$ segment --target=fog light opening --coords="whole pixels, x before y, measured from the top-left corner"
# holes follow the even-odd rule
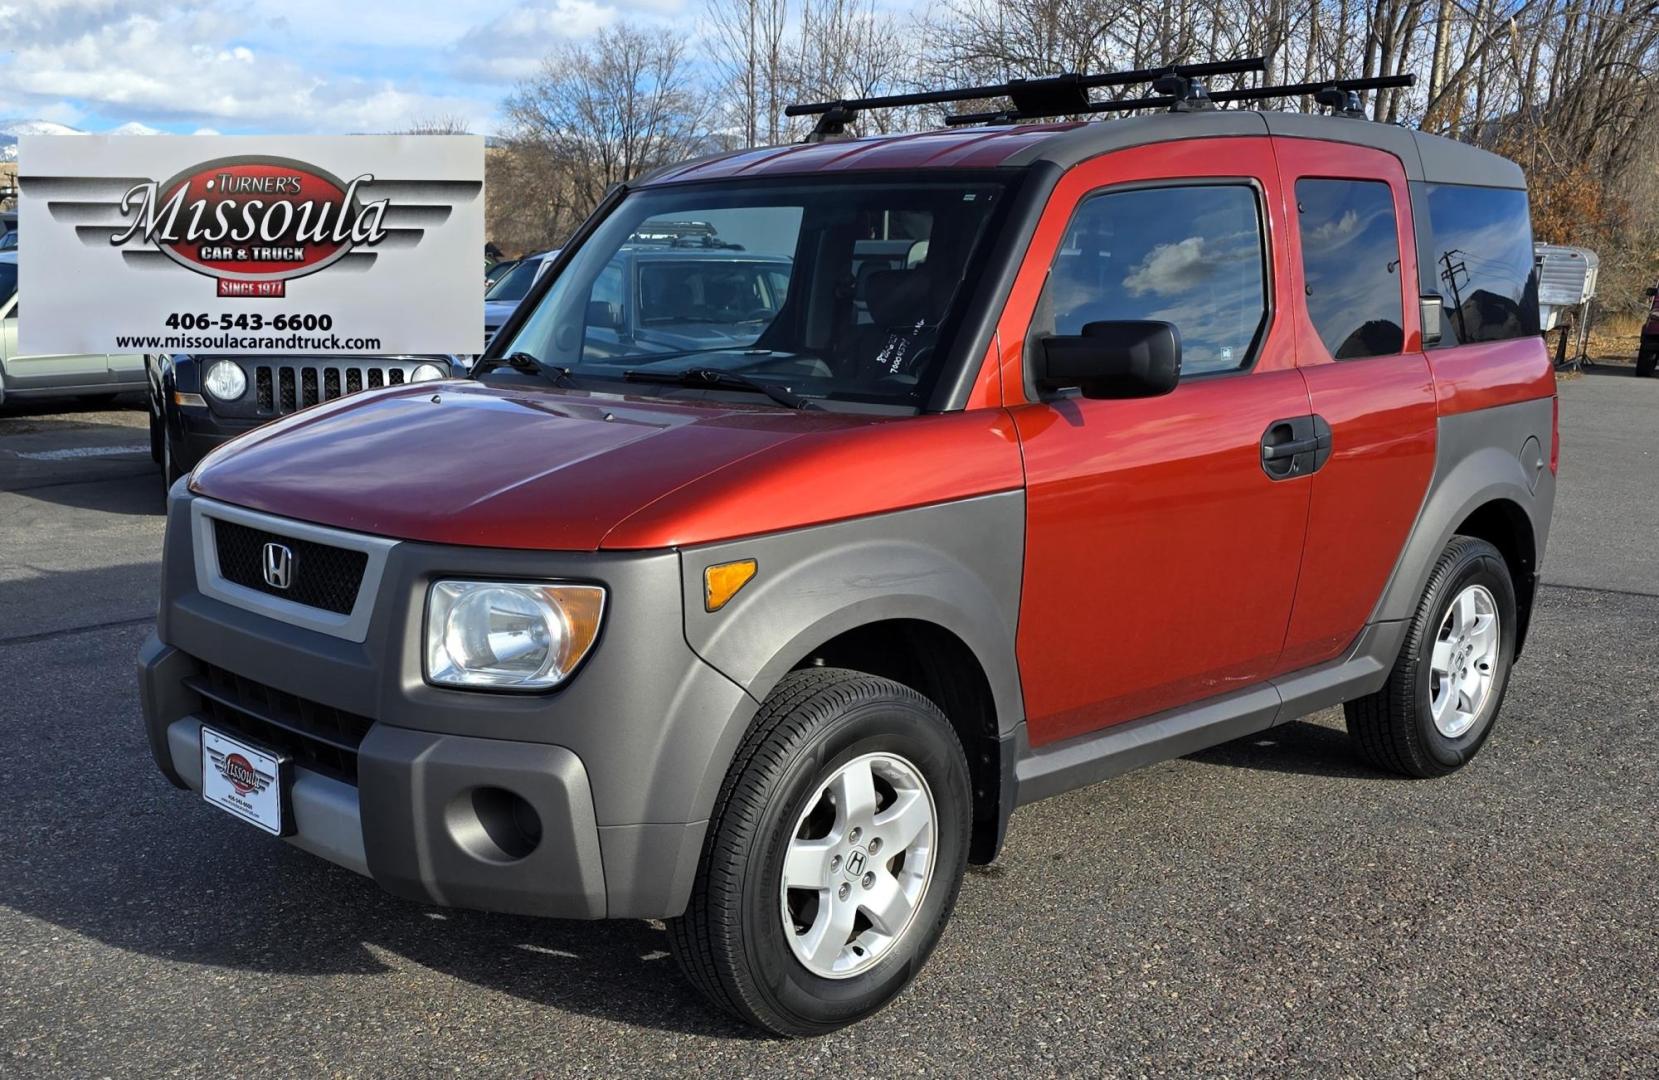
[[[513,862],[528,856],[538,847],[542,837],[542,825],[539,817],[529,802],[513,792],[497,787],[479,787],[459,794],[451,802],[445,814],[447,828],[455,843],[474,857],[490,862]]]

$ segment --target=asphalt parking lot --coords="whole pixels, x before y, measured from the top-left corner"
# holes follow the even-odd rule
[[[155,603],[162,484],[148,457],[143,403],[0,411],[0,1076],[192,1075],[511,1076],[622,1072],[866,1076],[941,1074],[1653,1075],[1659,1064],[1659,696],[1653,665],[1659,638],[1659,383],[1603,369],[1562,385],[1564,450],[1555,525],[1532,637],[1493,738],[1473,766],[1444,781],[1388,778],[1356,762],[1334,712],[1021,810],[1000,863],[972,872],[945,941],[917,984],[886,1013],[834,1037],[797,1044],[762,1039],[710,1012],[677,976],[661,926],[638,922],[583,924],[439,910],[391,899],[366,880],[288,848],[169,786],[153,768],[140,727],[132,663]]]

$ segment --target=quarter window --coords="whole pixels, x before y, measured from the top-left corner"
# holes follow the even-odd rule
[[[1448,184],[1428,184],[1416,190],[1417,226],[1420,236],[1420,274],[1423,294],[1442,297],[1441,346],[1505,340],[1539,333],[1537,284],[1527,197],[1523,190],[1483,188]]]
[[[1236,370],[1247,365],[1266,318],[1265,247],[1258,202],[1252,188],[1235,183],[1113,191],[1089,198],[1078,208],[1054,262],[1045,299],[1053,313],[1055,334],[1076,336],[1091,321],[1162,320],[1174,324],[1181,338],[1184,375]]]
[[[1400,260],[1394,204],[1390,185],[1376,181],[1305,179],[1296,183],[1308,315],[1331,356],[1338,360],[1397,354],[1404,348],[1403,309],[1399,270]]]

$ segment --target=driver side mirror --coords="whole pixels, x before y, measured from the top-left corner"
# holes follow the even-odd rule
[[[1048,335],[1037,341],[1035,381],[1040,390],[1049,391],[1078,388],[1083,397],[1094,399],[1121,399],[1157,396],[1174,391],[1180,379],[1181,347],[1178,329],[1171,323],[1156,321],[1113,321],[1087,323],[1078,336]]]
[[[1645,296],[1652,298],[1659,294],[1659,287],[1648,287],[1645,291]]]
[[[621,324],[621,314],[618,306],[606,301],[591,301],[587,303],[586,314],[586,323],[589,328],[597,327],[614,330],[619,328]]]

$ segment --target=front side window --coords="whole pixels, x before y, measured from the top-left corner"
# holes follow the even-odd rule
[[[1319,179],[1302,179],[1296,185],[1307,311],[1329,354],[1339,360],[1398,354],[1404,348],[1403,312],[1397,227],[1391,188],[1384,182]]]
[[[1427,233],[1419,269],[1424,294],[1442,298],[1441,346],[1505,340],[1539,333],[1537,282],[1527,196],[1523,190],[1484,188],[1450,184],[1428,184],[1418,194],[1417,229]]]
[[[1089,322],[1143,320],[1171,322],[1181,335],[1183,375],[1237,370],[1247,365],[1266,318],[1265,248],[1258,202],[1253,189],[1236,183],[1113,191],[1089,198],[1078,208],[1054,261],[1045,298],[1053,317],[1054,333],[1077,336]]]
[[[16,291],[17,285],[17,263],[8,261],[0,261],[0,308],[4,308]]]
[[[643,189],[629,195],[584,242],[505,348],[569,371],[569,377],[634,381],[642,393],[676,375],[714,370],[777,386],[817,403],[853,402],[921,409],[950,359],[953,335],[1010,181],[1002,174],[968,174],[944,179],[898,180],[876,175],[809,181],[749,181]]]

